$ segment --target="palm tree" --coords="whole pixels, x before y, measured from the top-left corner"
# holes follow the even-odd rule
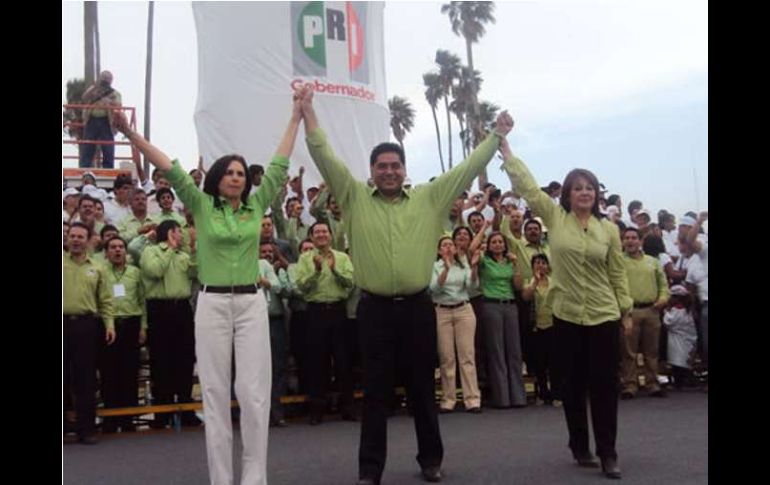
[[[413,126],[415,112],[408,100],[394,95],[388,102],[391,118],[390,123],[394,136],[404,150],[403,141],[406,133],[410,131]]]
[[[67,108],[63,114],[64,123],[63,130],[69,137],[81,140],[85,129],[82,125],[83,119],[82,109]],[[67,104],[82,104],[82,96],[87,87],[86,83],[84,79],[70,79],[66,85],[66,100]],[[79,153],[83,148],[83,144],[78,144],[78,149]],[[78,125],[73,125],[74,122]]]
[[[431,107],[436,131],[438,148],[442,173],[445,172],[442,150],[440,139],[440,132],[437,119],[436,110],[438,101],[441,97],[441,83],[439,75],[436,73],[431,72],[423,75],[424,84],[426,88],[425,95],[426,99]]]
[[[484,132],[489,132],[495,128],[496,120],[500,107],[490,102],[480,100],[479,105],[480,116],[478,120],[478,124]]]
[[[153,42],[154,8],[154,1],[150,1],[148,7],[147,41],[146,54],[146,67],[145,90],[144,139],[150,140],[151,101]],[[149,173],[149,161],[144,159],[144,169],[145,173]]]
[[[471,152],[471,124],[473,111],[472,104],[483,80],[478,71],[471,71],[468,67],[462,66],[461,72],[457,85],[452,89],[453,101],[450,107],[457,117],[461,128],[460,136],[462,144],[464,159]],[[467,129],[464,124],[467,119],[469,123]]]
[[[444,99],[447,117],[448,135],[448,160],[449,170],[453,167],[452,141],[451,126],[451,118],[449,106],[449,99],[455,80],[459,78],[461,65],[459,57],[445,50],[437,50],[435,60],[439,67],[439,74],[441,89],[441,94]]]
[[[98,31],[97,22],[98,24],[98,17],[97,2],[93,1],[86,1],[84,4],[84,47],[85,53],[84,77],[86,85],[89,86],[94,82],[97,76],[98,54],[97,47],[98,43],[97,39]]]
[[[465,38],[466,42],[467,64],[470,70],[474,71],[472,51],[472,43],[476,43],[485,33],[485,23],[495,23],[494,12],[494,3],[490,1],[483,2],[467,1],[453,1],[448,4],[444,4],[441,8],[441,12],[448,14],[454,33]],[[474,147],[480,143],[482,135],[479,126],[473,128],[474,136]],[[479,114],[478,102],[474,93],[472,105],[477,119]]]

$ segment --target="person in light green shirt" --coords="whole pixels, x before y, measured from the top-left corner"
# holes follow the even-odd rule
[[[277,194],[286,174],[301,118],[300,98],[296,96],[288,125],[260,185],[252,195],[247,180],[248,166],[243,156],[235,154],[224,155],[213,163],[206,174],[202,191],[180,165],[131,129],[125,116],[116,112],[116,125],[155,167],[163,170],[186,209],[192,213],[196,230],[196,257],[201,288],[196,307],[196,353],[199,377],[202,384],[206,423],[205,428],[209,475],[211,483],[231,483],[233,479],[231,400],[231,379],[233,357],[238,371],[235,378],[235,391],[241,411],[241,435],[243,443],[241,480],[250,483],[265,483],[270,402],[270,346],[267,301],[256,285],[259,279],[258,248],[261,221],[266,209]]]
[[[311,402],[310,425],[316,425],[322,422],[330,379],[331,363],[333,357],[336,380],[340,393],[339,408],[344,420],[355,420],[352,409],[353,401],[352,350],[349,343],[347,331],[347,319],[345,303],[353,287],[354,269],[349,257],[345,253],[331,249],[332,235],[327,224],[323,222],[317,222],[310,227],[310,235],[315,248],[299,257],[297,273],[297,285],[302,291],[308,303],[308,354],[309,376],[308,388]]]
[[[589,450],[586,396],[589,390],[597,449],[605,475],[614,479],[621,476],[616,449],[619,363],[620,359],[620,317],[630,311],[632,305],[617,226],[600,215],[598,198],[599,183],[595,175],[585,169],[575,169],[565,177],[559,206],[543,192],[522,161],[514,156],[506,142],[501,145],[504,161],[503,167],[534,213],[541,217],[549,229],[553,274],[549,301],[553,309],[559,372],[562,383],[564,408],[570,437],[569,445],[577,462],[582,466],[596,467],[597,463]]]
[[[157,224],[153,217],[148,214],[147,209],[147,194],[141,189],[137,187],[131,197],[130,202],[132,214],[123,218],[117,225],[119,231],[122,237],[129,243],[140,234],[144,234],[154,229]]]
[[[260,284],[268,302],[269,327],[272,368],[272,377],[270,419],[270,426],[285,427],[287,424],[284,418],[284,410],[280,400],[286,389],[286,377],[287,357],[286,353],[287,335],[284,313],[283,295],[288,291],[288,283],[286,273],[281,267],[277,274],[274,268],[274,247],[271,243],[264,241],[260,245],[260,257],[259,261],[260,275]]]
[[[104,338],[109,346],[115,340],[113,300],[103,267],[94,263],[87,252],[87,244],[91,237],[91,229],[83,223],[73,223],[70,228],[67,241],[68,253],[63,253],[63,327],[64,403],[69,402],[70,396],[74,394],[77,417],[76,428],[80,442],[87,444],[95,444],[95,417],[96,403],[95,396],[97,388],[96,374],[97,358],[101,348],[99,341]]]
[[[181,403],[192,401],[193,372],[195,353],[194,321],[190,301],[192,281],[197,271],[194,259],[182,250],[182,229],[176,221],[168,220],[158,224],[156,231],[157,243],[144,248],[140,261],[146,297],[149,345],[154,404],[168,404],[174,402],[174,397]],[[158,414],[150,425],[154,428],[163,428],[170,424],[170,415]],[[192,411],[183,413],[182,425],[195,426],[201,424]]]
[[[140,347],[146,340],[147,321],[144,288],[141,272],[138,267],[128,264],[125,240],[116,235],[105,238],[105,249],[107,256],[105,271],[115,306],[115,322],[116,338],[115,343],[104,350],[101,369],[102,385],[102,395],[106,408],[132,407],[137,406],[138,386],[138,374],[140,363]],[[105,417],[102,427],[102,432],[116,432],[119,426],[122,432],[135,431],[132,416]]]
[[[385,465],[387,413],[397,365],[410,370],[411,376],[406,379],[416,422],[419,462],[424,478],[433,481],[440,480],[443,449],[434,400],[434,364],[437,356],[435,312],[427,292],[435,251],[434,243],[442,233],[446,216],[454,201],[490,161],[502,138],[511,130],[513,121],[506,111],[498,116],[495,132],[482,141],[466,160],[430,183],[404,188],[406,173],[404,152],[398,144],[383,143],[374,148],[369,156],[373,187],[354,179],[345,164],[335,156],[320,127],[312,103],[313,91],[307,88],[300,95],[309,152],[344,215],[356,282],[363,292],[357,309],[363,351],[364,383],[365,398],[359,453],[359,478],[379,482]]]
[[[623,388],[620,398],[625,399],[633,398],[638,389],[637,353],[643,353],[644,363],[642,370],[645,380],[645,387],[652,397],[665,397],[666,393],[660,386],[658,379],[658,354],[661,326],[660,312],[665,307],[670,295],[666,276],[657,259],[644,254],[641,249],[641,232],[635,228],[626,228],[623,232],[624,261],[628,277],[630,293],[634,303],[634,308],[629,318],[624,319],[624,345],[621,350],[622,356],[622,379]]]
[[[445,413],[453,411],[456,404],[456,368],[459,363],[464,405],[467,412],[481,413],[481,396],[478,384],[475,362],[474,339],[476,332],[476,319],[470,302],[469,290],[478,286],[478,267],[480,252],[473,255],[470,262],[463,263],[459,257],[452,238],[448,236],[444,236],[439,239],[437,260],[434,264],[430,288],[436,311],[438,346],[442,393],[440,412]]]
[[[550,289],[550,269],[549,260],[546,254],[539,253],[532,256],[530,260],[530,265],[532,277],[526,280],[523,286],[522,295],[523,299],[534,303],[535,324],[530,341],[530,359],[532,371],[536,378],[536,395],[539,403],[552,404],[561,403],[558,393],[558,379],[554,373],[553,364],[555,358],[554,347],[553,313],[547,301],[547,297]]]
[[[332,247],[334,250],[346,252],[349,248],[347,243],[345,226],[339,206],[336,201],[335,197],[330,194],[329,190],[324,183],[322,183],[318,194],[313,201],[309,210],[310,214],[319,222],[324,222],[328,224],[333,236]]]
[[[307,335],[307,303],[302,292],[297,285],[297,263],[290,263],[287,269],[288,283],[288,303],[291,313],[289,327],[289,348],[297,367],[297,391],[301,394],[307,394],[308,377],[307,348],[308,344]],[[311,240],[307,239],[300,243],[299,250],[301,255],[315,248]]]

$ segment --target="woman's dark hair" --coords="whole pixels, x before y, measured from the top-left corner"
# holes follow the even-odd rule
[[[537,253],[532,256],[531,261],[531,266],[534,270],[534,265],[537,260],[541,260],[550,266],[550,263],[548,258],[546,254],[542,253]]]
[[[436,261],[440,260],[441,259],[441,255],[438,251],[440,250],[441,244],[444,240],[449,240],[453,242],[454,244],[454,242],[453,238],[448,235],[445,235],[440,237],[438,242],[437,249],[437,254]],[[458,254],[455,251],[454,258],[455,262],[462,268],[464,268],[464,267]]]
[[[168,241],[168,233],[173,229],[181,227],[179,223],[173,220],[167,220],[162,222],[157,226],[156,231],[156,240],[158,243]]]
[[[243,169],[244,177],[248,177],[248,167],[243,156],[235,154],[230,154],[221,157],[212,165],[204,181],[204,185],[203,192],[212,196],[214,200],[214,207],[218,209],[221,208],[222,204],[219,198],[219,185],[223,177],[224,177],[231,162],[236,161],[240,163]],[[247,178],[240,198],[243,204],[247,205],[248,198],[251,188],[251,184]]]
[[[506,239],[502,233],[498,231],[493,231],[487,238],[487,248],[484,254],[491,259],[495,259],[493,255],[490,248],[491,246],[490,242],[493,237],[498,236],[502,238],[504,245],[504,250],[503,254],[505,257],[510,250]]]
[[[465,226],[462,226],[455,228],[452,233],[452,237],[453,241],[455,240],[459,232],[463,231],[467,232],[468,236],[472,241],[473,237],[473,236],[472,232],[469,227]]]
[[[567,212],[571,212],[571,206],[570,197],[573,186],[579,177],[585,178],[595,191],[595,198],[594,203],[591,209],[592,214],[598,219],[600,219],[602,215],[599,209],[599,183],[597,178],[591,171],[584,169],[574,169],[568,173],[564,181],[560,200],[560,204]]]
[[[662,253],[666,252],[665,245],[663,239],[660,237],[650,234],[643,240],[642,247],[643,252],[648,255],[656,258]]]
[[[174,199],[175,201],[175,196],[172,190],[164,187],[157,190],[155,194],[155,198],[157,202],[160,202],[160,199],[162,195],[166,194],[170,194],[173,200]]]

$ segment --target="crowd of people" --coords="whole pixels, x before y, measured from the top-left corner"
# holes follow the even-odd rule
[[[191,401],[196,362],[204,405],[208,464],[212,483],[232,483],[232,393],[238,398],[244,441],[242,483],[266,483],[267,426],[287,426],[280,399],[287,391],[309,395],[309,424],[320,425],[328,413],[330,384],[340,393],[335,405],[343,420],[360,420],[359,485],[379,483],[386,461],[386,427],[396,385],[403,385],[416,426],[419,464],[425,481],[441,481],[443,450],[438,413],[482,413],[482,406],[503,409],[528,406],[525,375],[535,378],[535,403],[564,408],[572,455],[580,466],[600,467],[607,477],[620,478],[616,447],[618,399],[633,399],[643,386],[652,397],[667,396],[658,376],[670,373],[674,388],[694,387],[693,361],[708,362],[708,241],[703,229],[708,213],[675,216],[662,210],[655,222],[639,200],[629,203],[625,220],[619,195],[609,195],[592,172],[576,168],[560,183],[540,187],[505,139],[514,122],[507,112],[500,113],[494,130],[461,165],[425,184],[405,188],[406,158],[399,144],[381,143],[371,151],[371,180],[357,182],[329,144],[314,111],[312,89],[295,92],[289,124],[266,171],[235,154],[222,156],[205,173],[202,167],[188,172],[133,130],[119,110],[109,119],[139,153],[156,166],[150,181],[140,169],[138,184],[128,176],[116,177],[111,193],[96,187],[93,174],[85,173],[81,187],[63,190],[64,351],[65,411],[75,409],[77,421],[73,428],[81,443],[96,444],[96,392],[99,387],[105,408],[138,405],[139,347],[148,345],[153,398],[156,404]],[[304,123],[308,149],[325,182],[304,190],[301,169],[290,179],[289,160],[300,123]],[[469,194],[470,185],[499,149],[512,189],[504,193],[492,184]],[[131,417],[104,419],[101,432],[135,431]],[[362,366],[364,399],[360,413],[354,405],[354,365]],[[590,401],[598,461],[590,451],[587,410]],[[157,414],[152,428],[169,427],[168,415]],[[194,412],[182,416],[184,426],[201,425]],[[441,395],[437,406],[435,369],[439,368]],[[458,373],[462,396],[458,407]],[[289,383],[288,368],[297,369]]]

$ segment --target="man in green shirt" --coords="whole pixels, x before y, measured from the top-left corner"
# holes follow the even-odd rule
[[[115,319],[116,339],[114,344],[105,349],[102,358],[101,374],[102,378],[102,395],[106,408],[132,407],[137,406],[138,386],[138,373],[140,361],[140,346],[145,342],[147,324],[144,289],[140,268],[127,264],[126,241],[115,234],[104,239],[107,258],[105,265],[108,287],[112,293],[115,309]],[[119,426],[122,432],[136,431],[131,416],[105,417],[102,428],[102,432],[115,432]]]
[[[345,253],[331,249],[332,235],[327,224],[323,222],[317,222],[311,226],[309,230],[315,249],[305,253],[300,257],[296,273],[297,285],[304,295],[307,302],[308,320],[307,336],[309,344],[307,348],[308,375],[309,379],[308,388],[311,401],[310,425],[316,425],[321,423],[326,404],[326,397],[330,375],[330,361],[333,356],[336,380],[340,396],[339,407],[343,420],[355,420],[352,408],[353,402],[352,350],[349,345],[347,330],[346,300],[353,287],[353,267],[349,257]]]
[[[623,389],[621,393],[621,399],[630,399],[635,396],[638,388],[637,352],[641,352],[645,358],[642,373],[645,378],[645,386],[653,397],[665,397],[665,392],[660,386],[657,378],[659,341],[661,327],[660,312],[665,306],[670,296],[666,276],[657,259],[644,254],[641,249],[640,231],[635,228],[626,228],[623,232],[624,261],[628,277],[630,294],[634,302],[634,308],[630,316],[623,319],[624,329],[624,344],[621,348]]]
[[[157,224],[147,212],[147,195],[142,189],[138,188],[132,193],[130,204],[131,204],[132,214],[122,219],[117,226],[121,236],[129,243],[139,235],[145,234],[154,229]]]
[[[387,413],[397,366],[409,370],[405,377],[407,392],[415,417],[419,452],[417,458],[424,480],[441,481],[442,445],[435,402],[435,385],[434,370],[437,357],[437,343],[435,311],[427,291],[435,255],[435,243],[443,231],[445,218],[453,202],[490,161],[502,138],[512,129],[513,121],[505,111],[498,117],[496,132],[480,144],[467,160],[430,183],[405,190],[403,185],[406,174],[403,150],[396,144],[386,143],[376,146],[369,157],[374,188],[354,179],[344,163],[335,156],[320,127],[312,104],[313,91],[304,91],[302,95],[302,109],[310,154],[345,215],[352,260],[356,271],[356,284],[363,290],[358,312],[363,353],[365,395],[359,453],[359,484],[374,484],[379,482],[385,465]]]
[[[181,250],[182,240],[181,226],[175,221],[167,220],[158,225],[156,232],[157,244],[146,247],[142,253],[140,261],[146,294],[149,345],[154,398],[156,404],[173,403],[175,394],[179,403],[192,402],[193,368],[195,360],[195,343],[193,315],[190,302],[192,278],[196,276],[196,267],[193,258]],[[163,428],[169,424],[170,415],[157,415],[150,427]],[[193,412],[186,412],[182,418],[182,424],[192,426],[200,424]]]
[[[68,396],[74,396],[77,416],[76,429],[79,441],[84,444],[96,444],[95,429],[96,392],[97,388],[96,372],[97,360],[100,348],[99,341],[104,337],[109,346],[115,339],[113,302],[103,268],[93,262],[87,252],[88,241],[91,237],[91,229],[83,223],[73,223],[69,231],[67,245],[70,253],[63,253],[63,345],[64,387],[65,403],[69,401]]]

